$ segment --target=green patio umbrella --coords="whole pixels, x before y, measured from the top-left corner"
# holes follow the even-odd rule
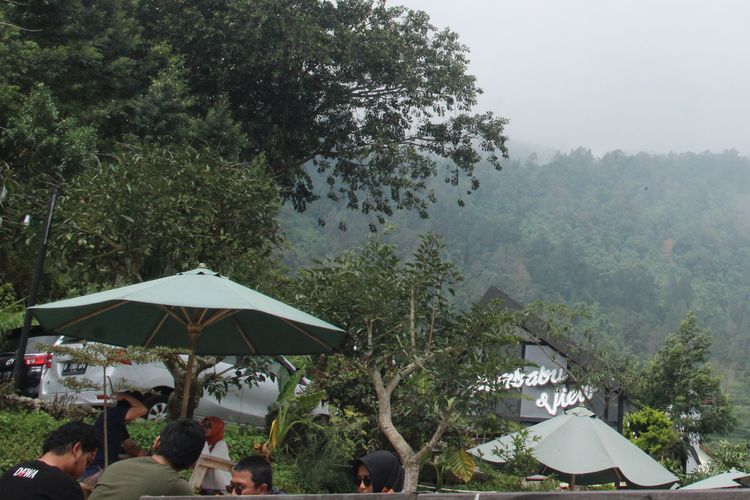
[[[580,485],[627,482],[630,487],[647,488],[668,488],[679,480],[672,473],[585,408],[579,406],[529,428],[525,445],[530,449],[532,454],[544,467],[541,473],[552,473],[573,485]],[[514,440],[520,433],[513,433],[468,450],[472,454],[493,463],[505,463],[505,456],[514,451]]]
[[[111,290],[36,306],[30,308],[46,330],[84,339],[121,346],[138,345],[146,347],[159,346],[188,349],[189,353],[181,414],[186,415],[188,390],[196,355],[239,355],[314,354],[336,351],[345,336],[343,330],[292,307],[232,281],[200,265],[197,269],[171,276]]]

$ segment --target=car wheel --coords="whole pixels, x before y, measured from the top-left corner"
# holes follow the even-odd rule
[[[149,396],[145,399],[144,403],[148,411],[144,418],[149,420],[164,419],[167,417],[167,407],[168,395],[157,394],[155,395]]]

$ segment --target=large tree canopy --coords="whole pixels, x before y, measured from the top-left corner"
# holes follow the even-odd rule
[[[499,156],[506,154],[503,119],[491,115],[470,113],[480,91],[473,76],[467,74],[468,50],[450,30],[436,30],[425,13],[370,0],[293,0],[281,2],[273,0],[114,0],[103,5],[79,0],[28,1],[0,3],[6,22],[24,29],[5,28],[0,60],[7,73],[1,77],[0,116],[4,121],[36,84],[44,83],[58,102],[63,114],[96,131],[100,152],[107,152],[119,142],[187,143],[197,147],[209,146],[245,162],[263,153],[281,194],[300,211],[320,195],[344,199],[349,207],[366,213],[391,214],[394,208],[415,209],[424,217],[434,196],[424,183],[444,167],[447,181],[470,193],[479,186],[473,170],[483,159],[499,169]],[[213,118],[211,127],[199,128],[195,123]]]
[[[307,166],[310,162],[327,177],[329,197],[343,196],[352,209],[390,213],[391,207],[414,208],[425,214],[424,181],[438,172],[435,157],[451,160],[447,180],[457,183],[462,175],[468,176],[468,190],[476,189],[473,167],[479,162],[478,148],[488,152],[488,161],[498,167],[496,154],[505,152],[504,121],[491,115],[469,115],[479,92],[474,77],[467,74],[467,48],[459,43],[456,33],[436,30],[425,13],[400,7],[386,8],[385,3],[368,0],[323,1],[319,0],[238,0],[227,2],[208,0],[144,1],[145,37],[165,41],[185,58],[192,92],[207,106],[216,95],[229,95],[234,117],[248,134],[248,152],[265,151],[277,181],[300,211],[316,196]]]

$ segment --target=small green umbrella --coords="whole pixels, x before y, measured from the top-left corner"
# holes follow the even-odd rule
[[[679,479],[656,461],[585,408],[579,406],[529,428],[525,445],[544,467],[542,473],[550,472],[572,484],[599,484],[626,481],[631,487],[650,488],[668,488]],[[505,457],[514,450],[514,440],[520,433],[513,433],[468,450],[472,454],[490,462],[501,463],[506,461]]]
[[[121,346],[138,345],[146,347],[159,346],[189,349],[189,353],[182,405],[182,415],[186,414],[190,380],[194,369],[195,355],[242,355],[311,354],[333,352],[339,347],[344,337],[343,330],[292,307],[234,282],[202,266],[194,270],[163,278],[79,297],[31,307],[42,326],[47,330],[84,339]]]

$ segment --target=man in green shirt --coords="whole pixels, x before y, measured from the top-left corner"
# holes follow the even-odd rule
[[[178,471],[192,467],[201,454],[205,440],[205,433],[198,423],[188,419],[180,419],[167,425],[154,442],[154,452],[152,456],[134,458],[118,462],[107,468],[103,473],[92,493],[89,500],[136,500],[144,495],[153,496],[175,496],[195,494],[186,481],[178,476]]]

